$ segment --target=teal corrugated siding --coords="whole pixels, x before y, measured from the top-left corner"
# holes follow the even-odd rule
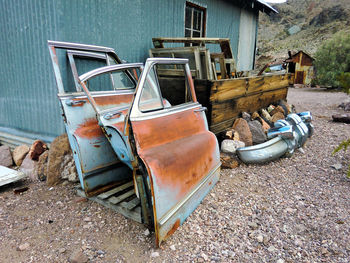
[[[27,0],[0,0],[0,7],[0,54],[1,58],[0,71],[0,126],[51,136],[55,136],[65,131],[60,113],[52,67],[47,46],[47,40],[55,40],[100,45],[113,47],[121,58],[131,62],[144,61],[148,56],[148,49],[152,47],[151,37],[184,37],[184,14],[185,0],[151,0],[147,1],[137,0],[132,1],[122,0]],[[199,0],[193,2],[207,8],[207,14],[206,37],[230,37],[234,55],[237,56],[240,12],[240,8],[233,5],[230,1],[216,0]]]

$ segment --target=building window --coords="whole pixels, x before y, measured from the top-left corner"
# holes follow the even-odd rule
[[[206,13],[206,8],[204,8],[195,4],[188,2],[186,2],[185,13],[185,37],[205,37]]]

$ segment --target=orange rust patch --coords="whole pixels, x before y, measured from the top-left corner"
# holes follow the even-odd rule
[[[168,232],[164,238],[164,240],[166,239],[174,233],[180,225],[180,219],[177,219],[174,225],[173,226]]]
[[[93,147],[98,148],[100,148],[100,145],[93,145]]]
[[[124,103],[126,104],[130,104],[132,101],[134,94],[118,94],[114,95],[111,95],[98,97],[94,97],[94,99],[97,105],[101,106],[104,105],[115,105]]]
[[[80,137],[90,139],[103,136],[102,130],[101,129],[98,124],[97,120],[94,118],[89,118],[91,119],[87,119],[84,123],[80,124],[78,128],[75,130],[75,134]]]

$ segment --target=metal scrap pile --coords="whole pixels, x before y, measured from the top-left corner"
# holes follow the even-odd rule
[[[221,144],[221,159],[223,163],[223,167],[232,168],[237,167],[239,163],[236,154],[243,163],[265,163],[279,158],[283,156],[291,156],[296,148],[302,147],[305,143],[308,137],[312,136],[313,132],[313,127],[311,123],[312,117],[310,112],[294,113],[292,107],[284,101],[280,101],[278,105],[271,105],[266,109],[262,109],[259,113],[255,111],[252,115],[242,112],[242,118],[238,118],[231,129],[227,130],[225,137]]]

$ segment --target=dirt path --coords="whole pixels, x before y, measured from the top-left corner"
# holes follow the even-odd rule
[[[310,89],[290,89],[288,101],[296,106],[297,111],[311,110],[314,116],[315,134],[308,142],[303,151],[297,151],[290,159],[283,159],[264,165],[241,165],[238,169],[222,171],[220,181],[203,202],[170,239],[166,241],[161,249],[155,249],[153,234],[145,236],[145,227],[90,201],[86,202],[77,197],[72,185],[60,186],[50,189],[43,183],[24,182],[31,188],[26,192],[16,196],[12,191],[14,185],[0,189],[0,262],[66,262],[74,253],[79,260],[88,259],[92,262],[160,262],[198,261],[241,262],[348,262],[350,257],[350,182],[345,179],[346,165],[349,160],[349,152],[346,159],[343,152],[331,157],[331,152],[338,143],[350,136],[350,125],[330,122],[331,114],[342,111],[335,107],[349,97],[342,93],[333,93]],[[341,163],[342,167],[339,171],[330,166]]]

